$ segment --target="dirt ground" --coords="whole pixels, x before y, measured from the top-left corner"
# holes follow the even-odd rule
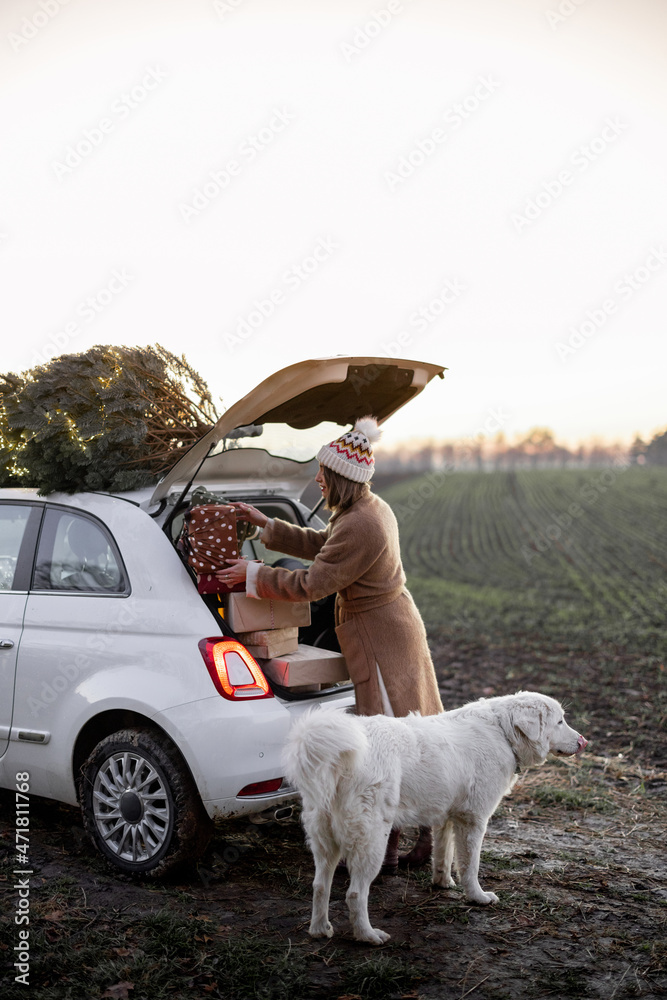
[[[15,984],[12,966],[16,938],[13,863],[13,795],[0,794],[2,997],[101,998],[219,997],[228,1000],[300,998],[484,998],[657,997],[667,995],[667,859],[665,825],[667,814],[667,679],[663,663],[608,647],[584,654],[531,637],[498,641],[432,633],[430,637],[446,708],[474,698],[529,688],[554,695],[565,705],[569,721],[591,741],[582,759],[553,761],[526,773],[492,819],[484,844],[480,881],[501,898],[494,907],[468,905],[458,890],[435,890],[425,869],[378,879],[370,894],[371,920],[393,936],[381,949],[354,943],[346,916],[344,879],[335,883],[331,911],[336,933],[331,941],[313,941],[307,934],[313,866],[297,818],[287,823],[256,825],[243,821],[221,824],[201,864],[161,883],[137,882],[110,871],[87,843],[77,810],[44,801],[31,800],[32,946],[30,985]]]

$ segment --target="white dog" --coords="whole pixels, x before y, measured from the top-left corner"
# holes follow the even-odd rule
[[[305,713],[292,728],[285,751],[286,776],[301,792],[303,807],[302,820],[315,861],[312,917],[309,932],[314,938],[334,935],[328,916],[330,890],[334,870],[341,856],[345,857],[351,880],[346,898],[355,939],[382,945],[391,935],[371,926],[367,912],[369,887],[381,868],[391,827],[430,826],[434,829],[433,883],[445,887],[452,886],[451,868],[454,858],[467,898],[483,905],[499,901],[495,893],[482,891],[478,879],[480,852],[489,819],[503,797],[512,789],[520,769],[543,763],[548,754],[573,755],[581,752],[588,742],[565,723],[561,705],[550,697],[526,691],[513,695],[480,700],[440,715],[423,717],[415,713],[405,718],[351,716],[340,712],[315,710]]]

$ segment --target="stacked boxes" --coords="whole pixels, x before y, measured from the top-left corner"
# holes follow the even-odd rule
[[[248,597],[245,593],[231,593],[225,596],[225,620],[237,634],[241,633],[267,630],[296,628],[310,624],[310,605],[306,602],[296,602],[278,601]]]
[[[296,651],[298,647],[298,627],[268,629],[237,633],[240,641],[244,644],[254,658],[267,659]]]
[[[310,605],[306,602],[291,602],[252,598],[243,593],[229,593],[224,597],[224,618],[253,656],[258,659],[267,678],[275,683],[293,690],[319,690],[321,686],[347,680],[349,676],[344,657],[339,653],[325,649],[298,644],[298,628],[310,624]]]
[[[345,660],[342,654],[329,650],[301,644],[295,653],[273,658],[262,664],[262,669],[268,679],[284,687],[317,690],[323,684],[331,684],[347,680],[349,675]]]

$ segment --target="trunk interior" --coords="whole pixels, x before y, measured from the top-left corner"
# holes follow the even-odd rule
[[[183,531],[186,513],[198,503],[206,502],[222,504],[237,501],[250,503],[270,518],[279,518],[300,526],[307,526],[319,530],[324,528],[327,512],[320,508],[314,515],[301,503],[290,498],[264,494],[247,495],[228,490],[224,492],[207,491],[205,498],[197,491],[178,503],[166,518],[164,527],[192,578],[193,586],[197,586],[196,575],[188,563],[186,554],[178,546]],[[310,604],[310,624],[298,627],[298,647],[310,647],[312,658],[317,659],[320,654],[323,660],[333,653],[341,654],[334,628],[334,594]],[[260,528],[250,527],[242,543],[239,554],[250,560],[261,560],[265,565],[294,569],[307,568],[309,562],[266,548],[260,540]],[[319,699],[351,687],[350,680],[291,686],[281,685],[267,673],[267,679],[275,695],[288,700]],[[200,594],[224,636],[243,641],[243,634],[236,633],[222,616],[225,606],[225,594]],[[256,657],[260,667],[264,667],[267,661]]]

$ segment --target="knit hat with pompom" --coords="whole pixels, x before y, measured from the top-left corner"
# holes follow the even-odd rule
[[[376,419],[370,415],[357,420],[353,429],[348,431],[340,437],[321,448],[316,457],[321,464],[344,477],[356,482],[367,482],[372,478],[375,466],[372,445],[382,435]]]

